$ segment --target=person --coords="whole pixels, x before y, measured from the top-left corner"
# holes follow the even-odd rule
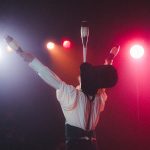
[[[28,64],[48,85],[56,90],[56,95],[57,99],[59,102],[63,113],[65,118],[65,127],[66,149],[69,150],[84,150],[82,149],[90,150],[96,150],[96,140],[94,132],[99,120],[100,114],[104,109],[107,98],[106,90],[103,88],[98,90],[98,91],[94,97],[94,100],[91,101],[89,100],[93,98],[91,96],[87,96],[84,92],[83,93],[81,87],[81,83],[79,80],[79,84],[76,88],[72,85],[70,85],[63,81],[50,69],[46,66],[41,63],[37,58],[30,53],[26,52],[16,43],[14,39],[9,36],[6,39],[6,41],[11,48],[15,50],[18,55],[24,59]],[[113,58],[118,54],[119,50],[120,47],[113,47],[110,52],[111,56],[105,59],[105,65],[112,65],[113,61]],[[80,76],[79,79],[80,81]]]

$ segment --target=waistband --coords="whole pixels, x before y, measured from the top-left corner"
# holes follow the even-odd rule
[[[77,139],[84,140],[92,140],[90,139],[94,138],[95,134],[94,133],[96,132],[92,131],[87,131],[77,127],[69,125],[70,124],[66,124],[65,127],[65,134],[66,140],[72,140],[70,139],[74,140],[72,139],[77,140]]]

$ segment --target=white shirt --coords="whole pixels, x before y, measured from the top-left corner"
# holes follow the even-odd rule
[[[66,123],[80,128],[84,130],[86,130],[89,114],[90,103],[86,95],[80,90],[75,88],[74,86],[66,84],[66,83],[59,79],[57,75],[54,73],[48,68],[42,64],[39,60],[35,58],[29,65],[32,69],[36,71],[41,78],[48,84],[56,89],[56,93],[57,99],[58,100],[60,104],[64,115],[66,120]],[[89,130],[94,130],[99,120],[100,114],[100,112],[104,110],[105,103],[107,98],[107,96],[104,90],[100,90],[95,97],[95,98],[91,105],[91,112],[90,121]]]

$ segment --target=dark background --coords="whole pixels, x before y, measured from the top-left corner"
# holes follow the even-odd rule
[[[0,51],[4,54],[0,60],[0,148],[4,150],[11,150],[15,149],[22,150],[61,150],[64,146],[64,118],[60,107],[55,95],[55,90],[47,85],[30,69],[26,63],[13,53],[8,53],[5,51],[6,47],[3,37],[8,34],[15,38],[25,50],[34,53],[45,65],[49,67],[63,80],[70,84],[77,85],[77,77],[79,73],[79,67],[82,61],[82,46],[80,34],[81,21],[86,20],[89,22],[90,32],[88,47],[88,53],[87,57],[88,61],[95,65],[102,64],[110,49],[115,45],[121,45],[120,52],[114,62],[114,66],[118,69],[119,79],[118,84],[111,89],[107,89],[108,99],[105,110],[101,115],[100,121],[96,130],[97,132],[98,145],[100,150],[146,150],[150,149],[149,140],[150,142],[150,93],[149,95],[150,83],[149,79],[150,71],[150,53],[149,49],[150,35],[150,4],[146,1],[122,1],[116,0],[112,1],[108,0],[90,1],[71,1],[43,0],[34,1],[0,0]],[[136,43],[144,44],[145,54],[143,58],[139,60],[135,60],[130,57],[129,50],[130,46]],[[60,46],[60,52],[59,57],[47,51],[45,46],[46,42],[51,39],[53,40]],[[72,46],[70,50],[66,50],[61,47],[62,40],[66,38],[72,40]]]

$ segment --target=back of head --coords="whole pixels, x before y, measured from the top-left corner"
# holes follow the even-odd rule
[[[81,88],[84,93],[91,96],[94,96],[97,92],[99,88],[109,88],[113,86],[117,83],[118,77],[118,75],[116,69],[111,65],[104,65],[94,66],[89,63],[82,63],[80,66],[81,85]]]

